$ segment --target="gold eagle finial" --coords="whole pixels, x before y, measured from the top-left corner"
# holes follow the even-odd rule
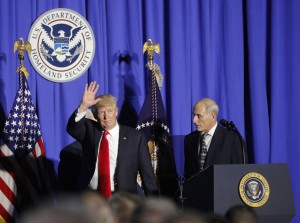
[[[24,60],[24,51],[28,50],[28,53],[31,53],[32,49],[31,45],[27,40],[25,44],[23,37],[19,38],[19,40],[15,41],[14,46],[14,52],[16,52],[16,50],[19,50],[19,55],[18,53],[19,58],[21,61]]]
[[[154,51],[158,54],[160,54],[160,45],[157,43],[152,41],[152,39],[149,39],[144,43],[143,48],[143,55],[147,50],[148,52],[148,58],[150,62],[151,65],[153,60],[154,59],[153,52]]]
[[[31,45],[27,40],[25,44],[24,42],[24,39],[22,37],[20,38],[18,39],[20,40],[15,41],[14,46],[14,53],[17,50],[21,51],[20,52],[20,54],[24,55],[24,51],[27,50],[29,54],[30,52],[31,54],[32,49]]]

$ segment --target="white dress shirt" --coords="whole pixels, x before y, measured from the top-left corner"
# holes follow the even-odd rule
[[[213,136],[216,129],[218,123],[217,122],[207,134],[204,141],[205,141],[205,142],[207,146],[207,151],[208,151],[212,140],[212,136]]]
[[[114,177],[117,161],[118,150],[119,136],[119,124],[117,123],[115,127],[112,129],[108,131],[107,139],[108,139],[109,146],[110,166],[110,172],[111,190],[114,191]],[[98,158],[99,148],[98,150],[95,170],[92,178],[89,184],[89,187],[94,190],[97,190],[98,186]],[[76,116],[75,121],[77,122],[83,118],[88,113],[86,112],[78,112]],[[98,144],[98,149],[100,145],[100,143],[102,138],[101,138]]]

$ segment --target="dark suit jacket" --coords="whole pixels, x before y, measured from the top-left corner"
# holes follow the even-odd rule
[[[116,169],[114,179],[115,187],[115,191],[121,191],[137,192],[137,173],[139,170],[143,183],[143,188],[146,195],[155,194],[157,193],[157,186],[151,163],[150,156],[145,138],[142,132],[126,126],[120,125],[119,138],[119,144]],[[87,189],[89,183],[94,173],[96,164],[99,142],[103,132],[99,123],[85,118],[81,119],[79,122],[75,122],[75,118],[77,113],[77,109],[69,119],[67,126],[67,132],[82,144],[82,165],[81,172],[79,175],[76,187],[77,190],[82,190]]]
[[[205,161],[204,168],[216,164],[241,164],[244,162],[242,145],[238,136],[234,133],[218,125],[213,136]],[[195,131],[185,136],[184,143],[185,164],[184,167],[184,175],[186,179],[190,177],[199,172],[198,153],[198,147],[200,132]],[[245,158],[247,163],[247,158],[246,149],[245,150]]]

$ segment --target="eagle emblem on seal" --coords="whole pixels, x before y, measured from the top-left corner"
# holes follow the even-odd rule
[[[79,34],[82,27],[78,27],[72,28],[66,25],[54,26],[49,26],[42,23],[42,28],[46,33],[41,45],[41,52],[44,58],[49,61],[49,59],[53,61],[56,60],[61,63],[67,61],[71,63],[74,58],[82,52],[81,42],[81,38]]]

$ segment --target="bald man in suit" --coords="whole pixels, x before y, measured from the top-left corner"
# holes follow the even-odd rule
[[[92,82],[90,85],[86,85],[80,106],[74,112],[69,119],[67,126],[67,132],[82,144],[82,167],[75,187],[78,191],[88,189],[101,191],[104,181],[102,177],[99,171],[101,152],[99,147],[106,131],[109,148],[109,177],[111,192],[122,191],[137,193],[137,173],[140,173],[143,183],[143,188],[146,196],[157,194],[157,185],[153,170],[151,163],[150,156],[145,138],[142,132],[138,131],[133,128],[118,124],[117,120],[118,110],[116,98],[109,94],[106,94],[96,97],[99,86],[96,82]],[[85,118],[85,117],[90,106],[94,106],[97,113],[97,121]]]
[[[243,153],[242,145],[237,134],[224,128],[218,124],[217,119],[219,108],[216,102],[209,98],[204,98],[196,103],[193,109],[193,122],[196,126],[196,130],[185,136],[184,143],[184,153],[185,157],[184,172],[185,179],[187,179],[211,165],[218,164],[241,164],[247,161],[247,154]],[[203,140],[206,148],[206,154],[201,164],[200,157],[203,152],[203,144]]]

